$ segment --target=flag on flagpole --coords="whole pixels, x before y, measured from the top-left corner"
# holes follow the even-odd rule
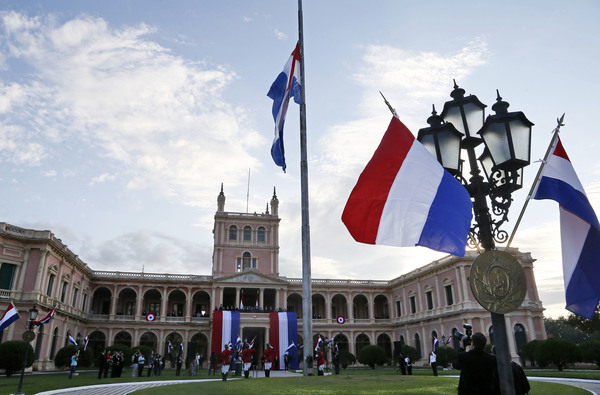
[[[169,354],[171,353],[172,345],[170,340],[169,340],[167,349],[167,353]]]
[[[255,306],[258,310],[259,306],[259,293],[257,292],[256,298],[256,302]]]
[[[243,346],[243,343],[241,338],[238,334],[236,341],[236,349],[238,352],[242,350]]]
[[[184,349],[183,340],[180,344],[180,354],[184,354]]]
[[[296,346],[295,345],[294,341],[293,340],[290,345],[289,345],[285,351],[286,352],[287,352]]]
[[[87,335],[84,339],[84,351],[86,351],[89,340],[89,335]]]
[[[32,324],[39,326],[45,324],[46,324],[50,321],[54,314],[55,310],[57,306],[55,306],[41,319],[37,321],[32,321]]]
[[[285,119],[289,103],[290,96],[293,96],[296,103],[301,105],[300,67],[300,51],[298,42],[283,70],[277,77],[270,88],[267,96],[273,100],[272,112],[275,123],[275,135],[271,150],[272,157],[277,166],[281,166],[285,173],[286,168],[283,138],[283,131]]]
[[[559,203],[564,284],[566,296],[566,309],[578,315],[591,320],[600,300],[600,278],[598,274],[600,266],[600,226],[596,215],[586,195],[582,185],[562,144],[560,139],[557,135],[541,173],[533,195],[533,199],[551,199]]]
[[[256,339],[256,335],[249,344],[249,348],[254,348],[254,344]]]
[[[397,118],[393,117],[379,146],[360,176],[348,200],[341,219],[356,241],[369,244],[379,244],[395,246],[422,246],[460,256],[464,256],[472,215],[472,202],[468,192],[454,177],[447,172],[427,150]]]
[[[20,316],[17,311],[13,303],[9,302],[7,309],[0,320],[0,332],[12,324],[20,318]]]
[[[432,343],[432,351],[436,351],[435,350],[439,345],[439,341],[437,337],[434,337]]]
[[[78,345],[75,339],[74,339],[70,333],[67,333],[68,337],[68,339],[73,345],[78,346]]]
[[[240,310],[243,310],[244,306],[243,301],[243,290],[242,288],[240,295],[240,301],[239,306]]]
[[[452,336],[451,336],[445,341],[445,345],[447,345],[451,342],[452,338]]]
[[[319,347],[321,346],[323,342],[321,337],[319,334],[315,347],[315,351],[318,351]]]

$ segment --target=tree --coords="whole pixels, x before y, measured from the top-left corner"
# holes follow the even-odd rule
[[[436,354],[438,367],[439,366],[446,368],[455,358],[457,353],[455,349],[451,347],[444,346],[436,348],[435,352]]]
[[[26,342],[19,340],[7,341],[0,344],[0,369],[5,369],[7,377],[9,377],[15,372],[21,371],[26,348],[27,346],[27,356],[26,367],[32,366],[34,361],[34,351],[32,345]]]
[[[117,351],[123,353],[123,366],[130,366],[132,362],[132,359],[133,353],[131,348],[125,345],[121,344],[115,344],[107,348],[107,350],[113,354]]]
[[[566,319],[567,324],[589,336],[588,340],[600,340],[600,304],[594,314],[591,320],[579,316],[574,314],[570,314]]]
[[[543,341],[544,340],[532,340],[524,345],[521,350],[523,359],[524,359],[524,364],[528,359],[530,362],[530,366],[535,366],[535,354],[537,349]]]
[[[342,350],[340,351],[339,352],[339,357],[340,363],[343,369],[346,369],[348,365],[353,364],[356,362],[356,357],[351,353],[347,351],[343,350]]]
[[[387,360],[387,355],[385,351],[382,347],[375,345],[368,345],[363,347],[360,351],[358,360],[361,364],[370,366],[373,369],[375,369],[375,365],[383,365]]]
[[[535,355],[535,359],[542,368],[550,364],[557,366],[558,370],[562,371],[567,364],[579,361],[582,359],[578,348],[572,341],[559,338],[550,338],[543,341],[536,350]]]
[[[589,340],[579,344],[578,347],[581,353],[583,361],[587,362],[591,362],[595,364],[600,368],[600,340]]]
[[[560,317],[556,319],[548,318],[545,317],[544,320],[546,331],[549,337],[558,337],[564,339],[569,340],[577,344],[590,339],[590,335],[571,325],[570,325],[568,320],[564,317]]]
[[[402,346],[402,353],[404,357],[408,356],[411,360],[412,361],[416,361],[419,359],[417,350],[413,347],[405,344],[403,345]]]

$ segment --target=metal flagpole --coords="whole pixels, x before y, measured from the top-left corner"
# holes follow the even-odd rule
[[[505,251],[508,251],[517,230],[530,200],[533,198],[533,194],[536,188],[543,169],[547,161],[549,155],[554,145],[560,131],[560,127],[565,125],[563,123],[565,114],[563,113],[562,117],[557,120],[557,127],[554,129],[552,138],[540,167],[537,173],[531,188],[518,218],[515,224],[515,226],[509,239],[506,246]]]
[[[301,181],[301,201],[302,223],[302,281],[303,333],[304,345],[309,345],[309,348],[305,347],[303,370],[303,376],[312,375],[312,353],[306,354],[306,351],[311,350],[312,338],[312,305],[310,243],[308,176],[307,149],[306,132],[305,79],[304,66],[305,62],[303,40],[303,27],[302,0],[298,0],[298,17],[299,39],[300,63],[300,78],[301,92],[300,115]]]

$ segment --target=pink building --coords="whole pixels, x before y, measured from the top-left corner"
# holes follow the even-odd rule
[[[225,196],[221,188],[214,220],[214,247],[211,274],[181,274],[104,271],[93,270],[50,231],[26,229],[0,222],[0,311],[4,311],[10,298],[14,301],[22,318],[1,334],[0,341],[20,339],[26,327],[27,310],[36,305],[42,316],[57,305],[56,313],[50,323],[39,327],[33,344],[36,358],[34,370],[54,369],[53,359],[59,349],[66,345],[68,331],[77,339],[90,335],[89,347],[96,351],[117,343],[130,346],[147,345],[164,354],[168,343],[183,343],[187,355],[210,350],[212,312],[216,309],[239,309],[242,300],[244,308],[241,313],[241,337],[249,340],[256,336],[256,350],[262,350],[269,337],[269,311],[297,312],[299,340],[302,344],[305,336],[302,332],[302,279],[279,276],[279,234],[278,199],[274,193],[264,213],[225,212]],[[312,279],[313,323],[312,345],[318,335],[336,339],[340,347],[356,355],[365,344],[381,344],[391,358],[393,348],[404,342],[418,349],[424,364],[434,336],[441,340],[452,336],[456,330],[463,332],[463,324],[471,324],[474,331],[484,332],[493,343],[493,331],[490,314],[477,303],[468,284],[469,268],[478,253],[470,252],[463,258],[448,256],[394,279],[383,281],[355,279]],[[509,338],[509,350],[514,360],[518,358],[518,351],[528,340],[545,339],[542,304],[538,296],[530,254],[510,249],[525,270],[528,286],[524,303],[515,311],[505,315]]]

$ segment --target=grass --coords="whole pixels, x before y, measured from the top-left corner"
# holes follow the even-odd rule
[[[458,381],[457,377],[432,377],[430,369],[413,369],[413,376],[400,376],[394,368],[378,368],[374,370],[361,368],[342,370],[340,375],[285,378],[253,379],[233,378],[231,373],[227,382],[220,381],[171,385],[166,392],[164,387],[158,387],[136,392],[136,395],[170,394],[187,394],[191,393],[214,394],[232,393],[239,394],[259,394],[263,395],[276,394],[380,394],[456,394]],[[56,389],[90,385],[131,382],[198,379],[208,378],[206,370],[200,371],[198,376],[192,377],[186,372],[182,372],[182,376],[177,377],[174,370],[167,369],[160,378],[149,377],[131,378],[131,370],[126,370],[121,378],[110,378],[98,380],[96,371],[85,371],[68,381],[68,372],[53,374],[26,375],[23,384],[23,393],[30,394]],[[553,394],[570,395],[589,394],[587,391],[570,386],[554,383],[530,381],[533,394]],[[527,376],[600,379],[600,371],[549,371],[527,370]],[[16,392],[19,380],[19,375],[8,378],[0,378],[0,395],[8,394]],[[440,370],[440,375],[459,375],[457,370]],[[220,375],[218,371],[216,376],[209,377],[220,379]]]

